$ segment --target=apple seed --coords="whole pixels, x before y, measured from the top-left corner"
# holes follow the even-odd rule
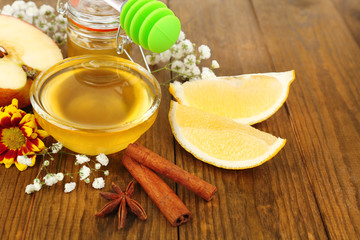
[[[8,55],[8,53],[4,47],[0,45],[0,58],[2,58],[6,55]]]

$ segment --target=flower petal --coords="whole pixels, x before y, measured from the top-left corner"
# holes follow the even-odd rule
[[[28,149],[29,150],[33,152],[39,152],[40,150],[33,142],[28,139],[26,141],[26,146]]]
[[[14,98],[13,97],[11,105],[17,108],[18,108],[18,99]]]
[[[0,126],[6,128],[6,127],[10,127],[11,125],[11,118],[10,114],[4,112],[0,112]]]
[[[49,136],[49,135],[46,131],[42,130],[37,130],[37,132],[35,133],[37,133],[39,138],[42,139],[43,139]]]
[[[32,133],[30,137],[32,139],[36,139],[38,136],[38,134],[36,133]]]
[[[17,126],[20,121],[21,121],[22,117],[21,113],[18,111],[14,113],[11,118],[11,122],[12,126]]]
[[[14,165],[15,160],[17,157],[18,150],[9,149],[6,153],[3,159],[3,163],[4,163],[6,168],[9,168],[13,163]]]
[[[0,154],[0,164],[4,164],[3,161],[3,160],[5,156],[6,152],[2,153],[4,154]]]
[[[32,152],[28,149],[26,145],[25,145],[21,146],[21,147],[19,151],[18,155],[27,155],[32,153],[34,152]]]
[[[36,155],[35,154],[33,155],[29,155],[30,159],[31,157],[32,164],[30,165],[31,167],[35,165],[36,161]]]
[[[39,151],[40,151],[46,148],[45,143],[44,145],[43,141],[38,138],[34,139],[30,139],[31,142],[36,145],[39,149]]]
[[[21,127],[22,133],[23,133],[25,137],[29,138],[33,132],[33,128],[28,127],[24,125],[25,126]]]
[[[31,120],[27,122],[23,125],[29,127],[33,129],[37,129],[37,127],[34,116],[32,115],[30,119]]]
[[[33,116],[32,114],[26,114],[22,119],[19,124],[20,125],[22,126],[24,124],[30,121],[31,121],[31,120]]]
[[[1,142],[0,143],[0,155],[5,152],[8,148],[6,145]],[[1,135],[1,129],[0,131],[0,137]]]
[[[29,166],[16,162],[15,161],[15,165],[19,171],[23,171],[27,169],[28,167]]]

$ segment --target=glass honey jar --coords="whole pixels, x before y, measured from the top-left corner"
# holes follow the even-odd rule
[[[128,58],[125,53],[118,54],[118,44],[116,40],[119,26],[119,12],[102,0],[70,0],[63,4],[58,1],[58,11],[67,17],[68,22],[67,25],[67,49],[68,57],[87,54],[97,54],[119,56],[124,58]],[[132,48],[130,43],[122,45],[129,54]],[[120,36],[125,34],[121,28]]]

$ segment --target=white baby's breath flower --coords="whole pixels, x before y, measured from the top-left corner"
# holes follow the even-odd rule
[[[202,70],[201,77],[202,79],[206,79],[215,78],[216,76],[212,70],[206,67],[203,67]]]
[[[101,164],[100,163],[96,163],[95,165],[95,169],[98,170],[101,168]]]
[[[201,45],[198,49],[198,50],[200,54],[200,58],[202,59],[206,59],[210,58],[211,54],[211,52],[210,48],[206,45]]]
[[[201,71],[200,71],[199,67],[195,66],[191,66],[193,67],[189,68],[190,75],[196,76],[200,75]]]
[[[178,60],[176,60],[172,62],[171,66],[171,70],[175,71],[181,74],[182,73],[184,72],[185,68],[185,66],[183,62]]]
[[[187,76],[191,76],[191,73],[189,68],[187,67],[185,67],[183,73],[183,75],[189,77]]]
[[[160,53],[160,61],[163,62],[168,62],[170,60],[171,56],[171,52],[170,50],[166,50],[165,52]]]
[[[92,184],[92,187],[96,189],[101,189],[105,186],[105,182],[103,178],[101,177],[97,178],[95,178]]]
[[[75,161],[79,164],[83,164],[90,161],[90,158],[85,155],[81,155],[79,154],[77,155],[76,156],[76,160],[78,161]]]
[[[181,30],[178,38],[177,43],[181,42],[185,40],[185,33],[182,31]]]
[[[34,191],[40,191],[42,187],[42,184],[40,183],[35,183],[33,184],[34,188]]]
[[[183,50],[184,54],[188,54],[193,52],[194,48],[193,47],[193,43],[189,40],[187,39],[181,42],[180,43],[181,49]]]
[[[55,19],[57,22],[58,23],[62,25],[66,25],[67,21],[68,20],[61,15],[57,15],[55,18]]]
[[[40,179],[36,178],[33,180],[34,185],[36,183],[41,183]]]
[[[43,164],[45,166],[49,166],[50,162],[47,160],[45,160]]]
[[[57,172],[56,177],[58,181],[62,181],[64,178],[64,174],[62,173],[58,173]]]
[[[65,38],[63,33],[57,32],[56,34],[55,32],[53,39],[59,44],[63,43],[66,39]]]
[[[109,171],[107,170],[105,170],[104,173],[105,176],[108,176],[109,175]]]
[[[48,5],[45,5],[45,4],[41,6],[39,10],[41,16],[42,15],[49,16],[55,12],[54,8]]]
[[[37,8],[36,4],[34,2],[30,1],[26,2],[26,7],[29,8]]]
[[[58,142],[57,143],[53,143],[50,148],[51,152],[54,154],[58,153],[63,147],[62,143]]]
[[[23,1],[17,0],[19,1],[14,1],[12,5],[12,8],[15,10],[13,11],[17,11],[26,10],[27,6],[27,4]]]
[[[74,182],[69,182],[71,183],[66,183],[64,187],[64,192],[67,193],[71,192],[75,189],[76,185],[76,183]]]
[[[188,55],[184,58],[184,63],[186,67],[191,68],[196,65],[196,56],[192,54]]]
[[[49,27],[48,26],[48,25],[41,22],[38,22],[38,24],[36,24],[37,27],[44,32],[47,33]]]
[[[55,154],[59,152],[63,147],[62,143],[58,142],[57,143],[53,143],[51,147],[50,146],[51,153]]]
[[[33,17],[25,14],[22,19],[27,22],[31,24],[33,23]]]
[[[91,171],[89,170],[91,169],[86,166],[82,166],[82,167],[79,172],[80,179],[83,180],[87,178],[90,174]]]
[[[90,183],[90,178],[87,178],[83,181],[87,184]]]
[[[215,60],[212,60],[211,67],[214,69],[216,69],[220,67],[219,63]]]
[[[13,8],[8,4],[4,6],[1,12],[1,14],[6,15],[12,16],[14,13],[15,12]]]
[[[57,30],[54,28],[56,28],[53,24],[49,22],[48,24],[47,22],[48,27],[47,34],[53,33]]]
[[[25,12],[25,14],[29,16],[30,17],[34,17],[39,15],[39,10],[35,7],[28,7]]]
[[[199,79],[201,79],[200,76],[194,76],[190,78],[189,81],[201,80]]]
[[[170,48],[170,53],[171,51],[172,55],[175,59],[179,59],[183,57],[184,55],[183,49],[182,49],[180,44],[182,44],[180,43],[178,44],[176,44]]]
[[[51,186],[57,183],[58,181],[58,180],[55,174],[51,173],[44,176],[46,177],[43,178],[45,182],[45,183],[47,186]]]
[[[25,191],[27,194],[30,194],[34,192],[35,191],[34,186],[33,184],[30,184],[26,186]]]
[[[17,160],[17,162],[22,164],[24,165],[31,166],[32,164],[32,159],[25,155],[18,155]]]
[[[106,166],[108,165],[109,161],[108,157],[103,153],[100,153],[100,154],[96,156],[96,159],[101,165]]]
[[[160,61],[160,56],[157,54],[152,54],[150,55],[146,55],[146,60],[149,65],[155,65],[159,63]]]
[[[18,18],[23,19],[26,13],[24,12],[26,11],[20,10],[18,11],[16,11],[13,16],[17,17]]]

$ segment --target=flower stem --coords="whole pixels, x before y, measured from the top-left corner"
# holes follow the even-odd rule
[[[57,170],[58,173],[60,171],[60,167],[62,162],[63,152],[61,151],[60,153],[59,162]]]

